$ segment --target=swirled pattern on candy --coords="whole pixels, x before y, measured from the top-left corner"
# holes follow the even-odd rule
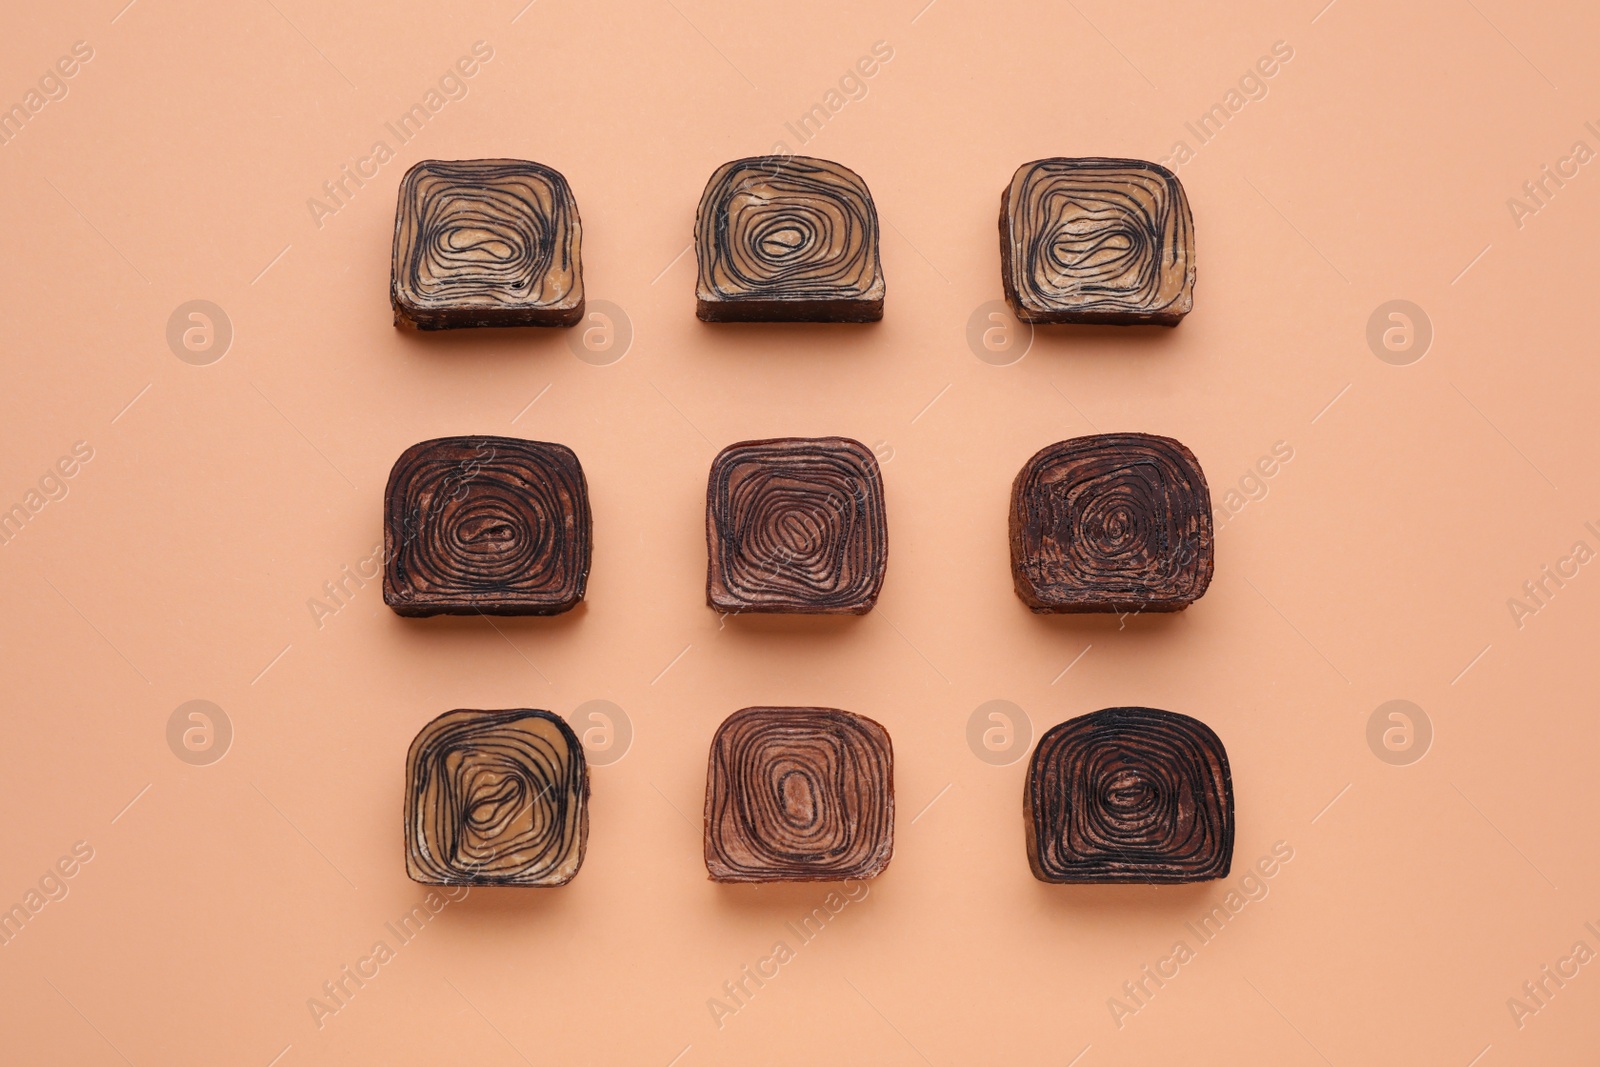
[[[455,710],[434,719],[414,739],[407,759],[407,785],[404,816],[407,874],[417,882],[438,885],[559,886],[573,880],[584,858],[588,828],[588,773],[581,744],[564,721],[549,711],[520,709],[501,711]]]
[[[718,729],[711,745],[705,813],[705,859],[711,879],[724,882],[814,881],[872,877],[886,868],[892,856],[894,811],[892,746],[886,729],[869,718],[832,708],[752,708],[733,713]]]
[[[581,225],[572,191],[561,173],[540,164],[508,158],[458,161],[425,160],[410,168],[400,185],[394,237],[391,297],[396,325],[426,330],[489,326],[571,326],[583,319],[584,293],[581,264]]]
[[[1234,836],[1234,809],[1229,764],[1220,738],[1202,722],[1181,714],[1149,708],[1109,708],[1056,725],[1042,736],[1030,762],[1024,797],[1029,862],[1036,878],[1058,883],[1178,883],[1224,878],[1230,871]]]
[[[851,170],[834,162],[800,156],[762,156],[740,159],[723,165],[713,174],[703,193],[696,219],[697,315],[704,321],[776,321],[865,322],[881,320],[885,288],[879,263],[877,214],[865,182]]]
[[[1003,284],[1009,304],[1019,319],[1034,323],[1079,323],[1176,325],[1192,308],[1195,267],[1193,221],[1184,191],[1176,176],[1160,165],[1137,160],[1094,158],[1051,158],[1020,166],[1002,197],[1000,227]]]
[[[1125,432],[1081,437],[1050,445],[1031,458],[1013,482],[1009,536],[1016,594],[1035,612],[1170,612],[1185,608],[1204,593],[1213,575],[1213,530],[1209,491],[1199,463],[1187,448],[1172,438]]]
[[[384,601],[400,615],[468,614],[543,615],[568,611],[583,599],[591,557],[591,521],[586,482],[576,455],[564,445],[490,436],[466,436],[431,440],[410,447],[393,465],[385,495]]]
[[[714,459],[708,485],[707,512],[708,569],[707,598],[709,606],[724,612],[782,612],[824,614],[865,614],[876,602],[887,566],[887,537],[882,482],[876,457],[865,445],[846,437],[764,439],[731,445]]]

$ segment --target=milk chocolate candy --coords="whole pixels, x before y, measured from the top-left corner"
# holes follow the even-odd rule
[[[708,551],[707,603],[716,610],[732,613],[864,614],[875,605],[885,575],[888,549],[883,488],[876,456],[861,442],[842,437],[773,439],[742,442],[725,448],[714,460],[709,478],[706,516]]]
[[[1050,883],[1185,883],[1225,878],[1230,870],[1234,839],[1234,807],[1230,769],[1222,742],[1210,728],[1192,717],[1157,709],[1128,707],[1104,709],[1057,725],[1043,734],[1030,760],[1024,791],[1027,854],[1034,877]]]
[[[1016,318],[1029,323],[1084,323],[1175,326],[1192,308],[1195,277],[1194,227],[1185,193],[1177,177],[1161,165],[1137,160],[1096,158],[1050,158],[1020,166],[1002,196],[999,224],[1003,287]]]
[[[407,758],[404,830],[407,873],[413,880],[432,885],[555,887],[571,882],[583,862],[588,832],[588,772],[581,743],[563,720],[546,710],[516,709],[501,711],[455,710],[433,719],[414,739]]]
[[[564,445],[492,436],[466,436],[430,440],[410,447],[394,464],[385,493],[385,541],[384,600],[396,613],[412,617],[442,614],[549,615],[573,609],[584,597],[591,556],[591,519],[585,477],[576,455]]]
[[[395,326],[427,330],[473,327],[570,326],[582,321],[584,310],[580,222],[576,204],[565,177],[552,168],[509,158],[454,161],[425,160],[410,168],[400,183],[394,235],[391,295]]]
[[[707,322],[871,322],[882,318],[885,288],[879,261],[878,216],[865,182],[850,169],[833,162],[802,156],[759,156],[735,160],[716,169],[704,191],[696,218],[697,316]]]
[[[1030,458],[1013,483],[1010,519],[1011,560],[1016,594],[1037,613],[1168,612],[1185,609],[1205,592],[1213,574],[1214,544],[1209,490],[1197,460],[1185,446],[1173,439],[1138,432],[1085,436],[1050,445]]]
[[[869,718],[836,709],[816,708],[752,707],[732,714],[718,729],[711,746],[705,812],[705,860],[711,879],[721,882],[821,881],[870,878],[884,871],[892,857],[894,813],[893,758],[888,731]]]

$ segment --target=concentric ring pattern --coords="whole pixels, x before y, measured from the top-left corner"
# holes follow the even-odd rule
[[[698,267],[697,314],[706,321],[817,321],[856,322],[880,320],[885,289],[879,263],[877,214],[865,182],[850,169],[830,161],[798,156],[766,156],[741,159],[723,165],[713,174],[702,196],[695,225]]]
[[[864,444],[846,437],[773,439],[738,443],[727,448],[712,462],[707,498],[708,604],[719,611],[864,614],[875,604],[886,569],[887,537],[882,481],[876,457]]]
[[[1007,297],[1019,320],[1037,323],[1060,322],[1175,325],[1192,309],[1195,274],[1193,222],[1184,191],[1175,175],[1157,164],[1135,160],[1094,158],[1051,158],[1028,163],[1018,169],[1002,198],[1000,225],[1003,281]]]
[[[1205,593],[1215,567],[1210,493],[1198,462],[1187,448],[1173,439],[1147,434],[1128,433],[1087,436],[1050,445],[1031,458],[1016,477],[1012,492],[1010,534],[1014,583],[1018,596],[1036,612],[1160,612],[1181,610]]]
[[[713,881],[746,882],[835,880],[872,877],[887,867],[893,852],[893,754],[887,730],[873,720],[844,711],[821,708],[746,708],[725,719],[713,739],[709,764],[705,819],[705,857]]]
[[[581,264],[581,226],[575,201],[563,175],[538,163],[505,159],[459,161],[426,160],[413,166],[401,182],[396,219],[391,294],[397,325],[434,329],[477,326],[573,325],[583,318],[584,298]]]
[[[1062,723],[1043,734],[1032,758],[1024,792],[1028,855],[1033,872],[1041,881],[1063,883],[1178,883],[1224,878],[1230,871],[1234,837],[1234,815],[1231,776],[1224,746],[1211,728],[1191,717],[1157,709],[1130,707],[1106,709]]]
[[[549,711],[520,709],[503,711],[456,710],[434,719],[415,738],[408,754],[405,823],[407,874],[425,884],[560,886],[572,880],[582,863],[587,839],[588,774],[581,744],[566,723]]]
[[[564,445],[490,436],[465,436],[425,441],[408,449],[393,466],[385,496],[385,602],[401,615],[466,614],[553,614],[572,609],[584,596],[591,555],[591,521],[586,482],[576,455]]]

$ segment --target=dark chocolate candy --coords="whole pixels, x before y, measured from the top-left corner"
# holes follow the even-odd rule
[[[893,756],[888,732],[872,719],[833,708],[758,708],[738,710],[720,725],[711,745],[705,812],[705,860],[711,879],[722,882],[821,881],[871,878],[884,870],[892,858],[894,817]]]
[[[876,457],[864,444],[845,437],[773,439],[738,443],[723,450],[714,460],[709,478],[706,516],[708,551],[707,601],[711,607],[724,612],[864,614],[875,605],[887,567],[887,538],[883,487]]]
[[[1234,837],[1234,808],[1229,764],[1220,738],[1202,722],[1181,714],[1149,708],[1110,708],[1061,723],[1044,733],[1031,758],[1024,790],[1027,853],[1033,874],[1042,881],[1056,883],[1185,883],[1224,878],[1230,871]]]
[[[546,615],[569,611],[583,599],[591,557],[591,520],[585,476],[575,454],[564,445],[490,436],[467,436],[430,440],[410,447],[394,464],[385,493],[384,601],[400,615],[419,616],[442,614]]]
[[[1148,434],[1124,433],[1081,437],[1050,445],[1032,457],[1013,481],[1009,538],[1016,594],[1036,613],[1167,612],[1185,609],[1204,593],[1212,578],[1214,554],[1212,517],[1208,487],[1197,460],[1187,448],[1173,439]]]

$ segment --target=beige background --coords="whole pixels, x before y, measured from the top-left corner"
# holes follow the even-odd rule
[[[1600,966],[1587,965],[1519,1028],[1506,1002],[1600,925],[1593,647],[1600,567],[1586,566],[1519,628],[1506,602],[1600,521],[1593,423],[1598,169],[1585,166],[1519,227],[1506,201],[1600,126],[1595,17],[1570,5],[1471,2],[1195,5],[906,3],[775,8],[710,0],[648,0],[622,8],[557,0],[347,5],[102,0],[6,12],[0,102],[18,102],[77,40],[94,55],[0,152],[6,362],[0,507],[19,503],[79,440],[94,456],[0,553],[6,680],[0,904],[20,903],[76,841],[94,855],[0,952],[7,1062],[92,1064],[615,1063],[975,1063],[1574,1064],[1600,1039]],[[308,1003],[425,895],[404,877],[399,840],[403,754],[420,725],[450,707],[574,707],[614,700],[634,724],[632,750],[593,774],[591,851],[577,881],[561,891],[479,891],[445,910],[319,1029]],[[401,620],[370,583],[319,629],[307,602],[378,542],[381,489],[393,458],[416,440],[458,432],[518,434],[573,446],[593,489],[597,551],[586,605],[552,621]],[[995,219],[1000,191],[1018,163],[1050,154],[1161,157],[1280,40],[1294,56],[1181,170],[1198,226],[1197,310],[1176,331],[1041,330],[1020,363],[990,366],[968,347],[968,317],[1000,294]],[[1234,877],[1186,888],[1045,887],[1027,872],[1019,811],[1024,763],[993,767],[967,748],[967,718],[989,699],[1016,701],[1035,729],[1111,704],[1149,704],[1201,717],[1227,742],[1239,801]],[[1193,610],[1165,618],[1034,618],[1010,591],[1004,514],[1013,473],[1042,444],[1099,429],[1168,433],[1196,451],[1219,499],[1281,440],[1294,455],[1220,532],[1215,583]],[[580,362],[562,331],[408,336],[392,329],[386,291],[395,185],[417,158],[535,158],[565,172],[581,206],[588,294],[624,308],[636,335],[620,362]],[[705,880],[698,825],[708,740],[721,717],[749,703],[834,705],[874,716],[893,732],[900,809],[894,865],[808,945],[785,927],[823,900],[820,887],[720,889]],[[894,55],[804,148],[863,174],[883,219],[886,319],[875,327],[709,327],[693,318],[692,216],[705,178],[723,160],[768,150],[880,40]],[[880,608],[860,620],[719,621],[704,605],[703,482],[716,449],[745,437],[836,432],[883,453],[893,553]],[[1281,840],[1294,850],[1267,888],[1120,1028],[1108,1005]],[[1394,297],[1424,307],[1437,335],[1421,362],[1394,367],[1368,349],[1367,318]],[[192,767],[168,750],[167,718],[188,699],[216,701],[236,731],[225,759]],[[168,350],[167,317],[192,298],[224,307],[236,335],[221,361],[194,367]],[[1367,747],[1368,716],[1397,697],[1417,702],[1436,730],[1425,759],[1393,767]],[[408,145],[384,131],[480,39],[494,54]],[[706,1002],[781,939],[796,956],[719,1030]],[[319,228],[306,202],[382,138],[396,156]]]

